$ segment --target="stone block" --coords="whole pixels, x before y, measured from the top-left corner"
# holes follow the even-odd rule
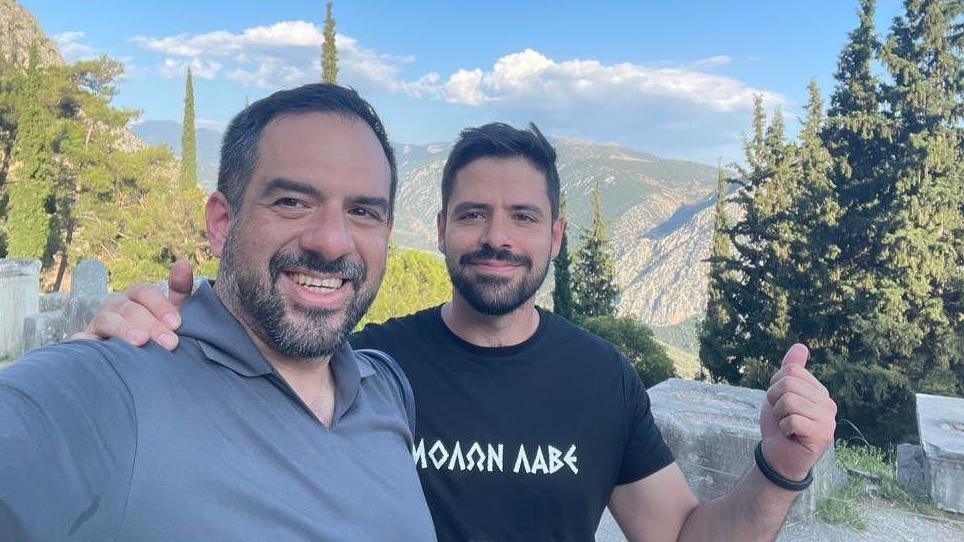
[[[924,394],[916,394],[916,408],[919,433],[924,460],[923,462],[925,485],[931,498],[943,509],[964,514],[964,398],[947,397]]]
[[[55,342],[59,341],[65,338],[67,323],[62,311],[56,310],[54,311],[42,312],[24,319],[24,352]]]
[[[32,260],[12,260],[2,259],[0,263],[0,359],[10,360],[19,356],[23,351],[23,323],[24,319],[39,312],[39,282],[40,262]]]
[[[896,451],[896,471],[898,484],[906,491],[913,495],[920,496],[924,496],[928,494],[925,483],[924,462],[922,447],[916,444],[908,444],[904,443],[897,446]]]
[[[71,295],[63,311],[66,323],[66,337],[83,330],[94,316],[103,303],[107,300],[108,296],[104,295],[98,296],[77,296]]]
[[[80,261],[74,270],[71,281],[71,296],[89,296],[94,297],[107,295],[108,291],[108,273],[106,268],[103,263],[98,260],[88,259]]]
[[[754,464],[753,451],[760,438],[759,421],[760,406],[765,399],[765,391],[678,379],[670,379],[648,390],[655,420],[694,493],[703,501],[725,495]],[[817,499],[829,495],[833,488],[834,455],[832,446],[814,467],[814,484],[799,495],[788,515],[788,521],[813,521]]]
[[[40,294],[40,312],[58,311],[63,310],[70,295],[59,292],[52,292],[54,293]]]

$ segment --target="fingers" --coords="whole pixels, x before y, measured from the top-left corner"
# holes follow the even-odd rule
[[[151,337],[146,331],[134,327],[117,312],[117,303],[110,303],[104,305],[90,322],[83,332],[73,335],[72,339],[84,338],[97,340],[115,337],[126,341],[135,346],[143,346]]]
[[[178,338],[166,322],[171,322],[174,315],[173,323],[180,324],[180,320],[174,308],[156,286],[140,285],[128,289],[123,295],[109,301],[102,306],[84,331],[84,338],[119,338],[137,346],[141,346],[152,339],[166,349],[171,350],[177,348]],[[157,313],[165,313],[164,322],[158,319]]]
[[[781,373],[768,389],[766,393],[767,399],[771,405],[775,404],[779,397],[787,393],[796,393],[815,400],[829,397],[829,391],[810,373],[804,369],[797,368]]]
[[[193,270],[190,264],[184,260],[178,260],[174,265],[171,270],[168,282],[169,286],[169,301],[176,307],[180,307],[191,296],[193,285]]]
[[[781,431],[786,437],[792,437],[805,446],[814,450],[824,450],[833,439],[836,423],[837,405],[829,396],[824,388],[816,389],[801,379],[793,379],[787,378],[768,390],[767,397],[772,405],[772,413]]]
[[[130,288],[124,292],[124,296],[139,307],[132,307],[125,304],[118,307],[121,311],[129,311],[130,318],[138,318],[130,321],[142,329],[147,329],[159,323],[171,331],[175,330],[179,327],[181,322],[177,307],[167,298],[159,287],[147,284],[141,284]],[[145,317],[143,312],[136,308],[143,308],[150,317]]]
[[[807,347],[800,343],[794,343],[784,356],[781,366],[785,367],[788,365],[798,365],[805,368],[809,355],[809,351]]]

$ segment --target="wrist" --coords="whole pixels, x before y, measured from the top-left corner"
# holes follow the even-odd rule
[[[797,492],[802,491],[811,485],[813,481],[813,475],[812,468],[808,470],[805,474],[796,478],[789,478],[778,472],[769,464],[764,456],[761,439],[755,449],[754,456],[756,465],[762,474],[773,484],[785,490]]]

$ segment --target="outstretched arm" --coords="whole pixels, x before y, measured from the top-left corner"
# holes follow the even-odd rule
[[[630,541],[637,542],[701,541],[718,540],[765,541],[774,540],[798,492],[780,488],[768,479],[755,464],[728,495],[698,505],[677,467],[673,464],[647,478],[615,488],[610,501],[610,507],[617,522]],[[792,481],[803,480],[832,442],[835,427],[836,405],[825,388],[805,367],[809,354],[805,346],[796,343],[786,354],[781,368],[773,377],[761,410],[760,424],[764,459],[779,476]]]

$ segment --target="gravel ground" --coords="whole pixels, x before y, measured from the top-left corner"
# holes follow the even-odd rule
[[[903,510],[880,504],[866,510],[865,514],[868,530],[860,532],[844,526],[819,523],[787,525],[778,538],[779,542],[964,542],[964,516],[959,520],[935,520]],[[597,542],[626,542],[611,515],[606,511],[596,535]]]

